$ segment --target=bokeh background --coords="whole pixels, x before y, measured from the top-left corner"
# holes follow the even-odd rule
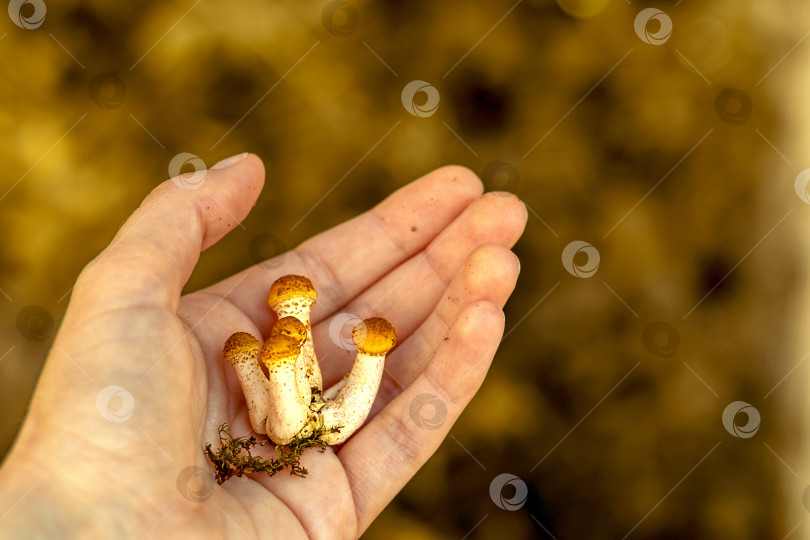
[[[186,290],[201,288],[363,211],[401,185],[443,164],[460,163],[479,173],[488,189],[512,191],[525,201],[533,214],[516,251],[523,264],[517,292],[507,306],[507,333],[485,384],[438,452],[369,529],[365,538],[797,538],[810,533],[807,467],[802,447],[806,377],[800,342],[806,256],[802,250],[808,203],[801,173],[806,167],[806,66],[810,51],[808,8],[800,1],[503,0],[474,3],[455,1],[146,1],[132,3],[66,0],[48,3],[44,21],[35,2],[16,2],[23,19],[0,17],[0,453],[11,446],[78,272],[102,249],[146,194],[169,175],[169,163],[184,151],[208,164],[247,149],[264,158],[269,182],[243,226],[203,254]],[[444,421],[440,405],[426,402],[413,418],[427,429]],[[751,406],[723,424],[723,413],[735,400]],[[415,79],[431,86],[403,98],[403,89]],[[582,249],[563,260],[565,247],[576,240]]]

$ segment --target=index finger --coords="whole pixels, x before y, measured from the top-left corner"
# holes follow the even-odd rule
[[[353,298],[401,263],[421,250],[483,193],[483,185],[474,172],[459,166],[446,166],[431,172],[399,189],[373,208],[361,215],[309,239],[293,250],[283,255],[283,263],[279,266],[263,263],[255,265],[210,287],[206,291],[225,298],[246,313],[261,328],[268,328],[273,316],[266,305],[266,293],[273,281],[286,274],[299,274],[309,277],[318,293],[318,300],[313,307],[312,318],[313,323],[323,319]]]

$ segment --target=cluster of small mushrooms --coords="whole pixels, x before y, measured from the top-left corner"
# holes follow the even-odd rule
[[[352,369],[339,382],[324,391],[321,373],[312,340],[310,309],[318,296],[310,280],[304,276],[288,275],[275,280],[270,289],[267,302],[279,319],[261,348],[258,340],[248,333],[238,332],[230,336],[224,347],[223,356],[234,366],[246,400],[252,427],[258,434],[266,434],[275,444],[286,445],[310,437],[318,431],[321,440],[330,445],[340,444],[350,437],[364,422],[370,411],[380,385],[386,353],[396,344],[395,330],[386,319],[375,317],[364,320],[353,329],[352,337],[358,351]],[[259,360],[267,367],[267,375],[263,372]]]

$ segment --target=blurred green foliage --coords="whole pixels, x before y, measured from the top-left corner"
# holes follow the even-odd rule
[[[1,355],[13,347],[0,363],[0,453],[10,446],[55,330],[40,316],[42,341],[25,340],[17,316],[26,305],[42,306],[58,326],[77,273],[102,249],[145,195],[167,176],[168,161],[181,151],[196,154],[207,164],[247,149],[263,157],[269,181],[245,224],[203,255],[186,290],[203,287],[256,261],[256,237],[272,235],[289,247],[368,208],[398,187],[438,166],[457,162],[483,175],[488,189],[508,188],[533,209],[525,236],[515,249],[523,262],[518,291],[506,309],[508,333],[485,384],[440,449],[367,533],[366,538],[544,538],[543,526],[559,538],[620,538],[654,508],[634,533],[635,538],[778,538],[788,530],[779,513],[785,506],[776,478],[785,471],[759,439],[790,456],[789,411],[779,410],[781,422],[764,422],[755,440],[733,439],[719,421],[725,405],[738,399],[755,403],[764,418],[774,414],[775,403],[761,398],[791,364],[783,349],[799,266],[790,248],[796,232],[786,224],[745,257],[794,203],[789,190],[773,190],[773,177],[795,177],[763,138],[780,147],[787,108],[779,94],[789,62],[759,85],[760,79],[805,32],[786,16],[799,2],[737,4],[730,1],[657,3],[674,20],[672,39],[660,46],[646,44],[634,33],[634,17],[647,3],[598,0],[509,0],[487,3],[355,1],[323,25],[324,2],[111,2],[67,0],[50,4],[43,27],[29,32],[6,21],[0,25],[0,153],[3,165],[0,208]],[[602,264],[593,278],[574,278],[560,265],[562,249],[573,240],[586,240],[599,250]],[[515,474],[529,485],[527,503],[517,511],[501,510],[489,496],[490,481],[503,471]],[[435,85],[442,99],[435,115],[419,119],[401,105],[401,88],[414,79]],[[641,338],[648,323],[659,320],[672,324],[679,340],[670,357],[652,355]],[[739,89],[754,105],[749,114],[732,102],[725,120],[716,112],[716,97],[726,87]],[[659,507],[655,506],[719,440],[723,442]],[[710,290],[705,302],[683,317]]]

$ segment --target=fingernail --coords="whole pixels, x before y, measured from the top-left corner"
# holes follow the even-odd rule
[[[249,153],[245,152],[243,153],[226,158],[216,163],[211,169],[224,169],[232,166],[240,162],[246,158]]]
[[[526,202],[520,201],[524,209],[524,211],[526,214],[526,218],[528,221],[529,214],[528,209],[525,203]]]

